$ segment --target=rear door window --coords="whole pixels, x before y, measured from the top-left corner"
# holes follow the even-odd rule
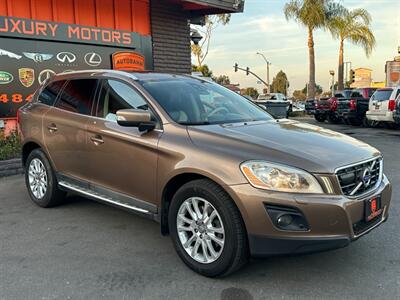
[[[64,85],[66,81],[64,80],[58,80],[60,81],[55,81],[50,83],[50,84],[45,87],[38,97],[38,102],[51,106],[53,106],[59,93]]]
[[[377,90],[373,95],[371,98],[372,100],[379,101],[385,101],[389,100],[391,95],[393,91],[393,89],[386,89],[384,90]]]
[[[97,79],[77,79],[68,81],[63,90],[55,106],[58,108],[71,112],[77,113],[85,115],[90,115],[93,103],[95,93],[97,86]]]

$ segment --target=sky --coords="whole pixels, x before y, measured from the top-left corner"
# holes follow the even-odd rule
[[[257,79],[251,76],[246,76],[244,72],[234,72],[233,65],[237,63],[244,68],[248,67],[266,81],[266,63],[256,52],[262,52],[271,63],[270,70],[270,83],[279,70],[283,70],[287,74],[290,84],[289,94],[298,89],[303,89],[308,79],[308,60],[307,33],[306,29],[292,20],[286,21],[283,11],[286,0],[246,0],[244,13],[233,14],[230,23],[225,26],[220,25],[213,33],[209,53],[204,63],[210,67],[214,75],[228,75],[233,83],[240,83],[241,88],[252,86],[262,90],[263,85],[257,83]],[[352,62],[352,68],[365,67],[372,69],[372,81],[385,81],[384,65],[387,60],[392,60],[397,54],[397,49],[400,44],[400,0],[341,0],[340,2],[349,9],[360,8],[367,9],[372,17],[372,29],[376,39],[376,48],[368,59],[362,47],[353,45],[347,42],[344,47],[344,60]],[[314,34],[316,65],[316,82],[322,86],[325,90],[329,88],[330,80],[329,70],[333,70],[337,73],[339,41],[333,39],[329,32],[319,29]]]

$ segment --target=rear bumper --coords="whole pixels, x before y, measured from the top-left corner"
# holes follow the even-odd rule
[[[352,110],[347,109],[345,110],[338,110],[338,116],[344,119],[356,119],[360,117],[356,110]]]
[[[368,111],[366,114],[368,120],[378,121],[387,122],[394,122],[394,113],[391,111],[389,111],[384,113],[378,114],[373,111]]]

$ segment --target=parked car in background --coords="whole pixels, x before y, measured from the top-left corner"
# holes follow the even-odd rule
[[[343,99],[338,102],[337,109],[338,116],[342,118],[345,123],[355,126],[363,125],[368,126],[368,121],[366,117],[366,113],[369,107],[369,100],[372,95],[376,90],[376,88],[366,87],[368,88],[359,88],[352,90],[349,99]]]
[[[287,118],[292,109],[291,101],[287,100],[286,96],[284,94],[280,93],[270,93],[268,94],[260,94],[255,102],[256,103],[263,108],[265,107],[266,110],[276,118]]]
[[[292,111],[295,112],[304,112],[305,110],[305,104],[302,102],[294,101],[292,104]]]
[[[346,135],[308,124],[290,120],[275,120],[262,109],[235,93],[215,83],[185,75],[154,73],[132,73],[110,70],[87,70],[56,75],[39,88],[31,101],[18,110],[26,186],[30,199],[40,207],[50,207],[62,204],[67,193],[73,193],[133,212],[159,222],[161,234],[170,235],[177,253],[184,263],[194,271],[209,277],[225,276],[245,265],[250,256],[266,256],[320,251],[343,247],[358,239],[386,221],[388,217],[392,190],[391,184],[383,172],[383,157],[377,149]],[[379,241],[371,240],[364,246],[378,245]],[[151,269],[163,268],[162,260]],[[75,214],[71,209],[55,212]],[[127,248],[125,252],[118,255],[131,255]]]
[[[310,115],[314,115],[316,109],[317,101],[316,99],[308,99],[310,100],[306,100],[305,105],[305,109],[306,113]]]
[[[372,96],[369,102],[369,109],[366,114],[367,118],[370,122],[382,122],[386,123],[389,127],[395,123],[394,116],[396,108],[396,99],[400,94],[400,86],[397,87],[390,87],[378,89]]]
[[[397,125],[400,125],[400,94],[399,94],[396,99],[396,108],[393,114],[393,116],[394,120]]]
[[[317,101],[315,113],[315,119],[320,122],[327,120],[331,123],[337,124],[341,122],[341,118],[337,111],[338,103],[345,100],[349,98],[352,90],[351,89],[347,89],[342,91],[336,91],[333,97],[327,98],[322,98]]]

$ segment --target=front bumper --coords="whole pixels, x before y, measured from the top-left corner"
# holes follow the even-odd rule
[[[380,185],[373,193],[358,199],[350,199],[343,195],[326,194],[322,195],[310,195],[273,192],[257,189],[248,184],[229,186],[229,192],[236,203],[242,215],[247,229],[250,251],[253,256],[262,256],[311,252],[327,250],[347,246],[351,241],[355,240],[374,229],[387,220],[392,190],[391,185],[385,175]],[[265,204],[292,207],[302,212],[308,223],[310,229],[306,231],[290,231],[278,229],[274,224],[266,211]],[[364,216],[364,200],[370,199],[380,194],[382,213],[370,224],[363,224]]]

